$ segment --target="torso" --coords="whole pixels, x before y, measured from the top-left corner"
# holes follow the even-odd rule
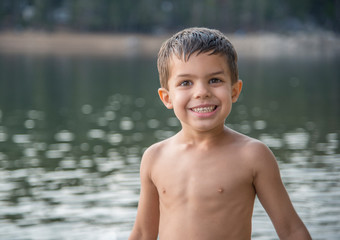
[[[253,184],[253,175],[251,165],[242,156],[242,146],[239,142],[224,144],[201,151],[183,145],[178,147],[175,137],[164,143],[160,143],[157,159],[155,159],[151,174],[151,178],[158,190],[160,206],[160,219],[159,234],[160,240],[191,240],[203,240],[250,239],[251,233],[251,220],[255,195]],[[238,136],[243,141],[242,137]]]

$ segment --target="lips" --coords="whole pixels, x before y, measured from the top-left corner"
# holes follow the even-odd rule
[[[202,106],[191,108],[192,111],[198,113],[209,113],[214,111],[217,107],[216,105],[211,105],[209,106]]]

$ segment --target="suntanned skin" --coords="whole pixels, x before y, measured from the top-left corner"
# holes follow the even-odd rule
[[[281,180],[279,170],[275,158],[271,152],[265,145],[258,141],[236,132],[224,126],[224,122],[231,110],[232,103],[236,102],[242,88],[242,81],[231,84],[229,69],[223,57],[219,55],[210,55],[206,52],[198,55],[193,54],[187,62],[173,56],[171,63],[171,73],[168,83],[168,89],[159,89],[159,96],[167,108],[173,109],[182,126],[182,130],[174,136],[150,147],[143,155],[141,166],[141,193],[135,225],[129,240],[156,240],[158,235],[160,240],[226,240],[230,239],[247,240],[251,239],[251,221],[255,196],[257,195],[272,221],[280,239],[294,239],[298,240],[311,239],[307,230],[295,211]]]

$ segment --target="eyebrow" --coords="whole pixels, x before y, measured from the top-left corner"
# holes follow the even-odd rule
[[[219,71],[210,73],[205,76],[206,77],[217,75],[223,74],[225,73],[224,70]],[[190,74],[182,73],[184,74],[180,74],[175,77],[179,78],[195,76],[194,74]]]

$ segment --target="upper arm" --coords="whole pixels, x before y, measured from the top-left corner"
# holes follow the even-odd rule
[[[141,184],[140,199],[138,205],[137,215],[135,223],[133,230],[129,239],[131,240],[138,239],[148,239],[146,240],[154,239],[156,240],[158,235],[159,215],[159,206],[158,191],[151,178],[152,163],[154,159],[154,155],[150,149],[144,153],[141,164],[140,171]]]
[[[253,150],[255,151],[254,165],[254,185],[258,198],[271,219],[281,240],[290,235],[296,234],[297,231],[303,232],[303,235],[298,236],[307,236],[299,239],[309,239],[307,230],[295,210],[293,206],[286,190],[282,182],[278,165],[274,156],[270,150],[262,143],[256,143]]]

